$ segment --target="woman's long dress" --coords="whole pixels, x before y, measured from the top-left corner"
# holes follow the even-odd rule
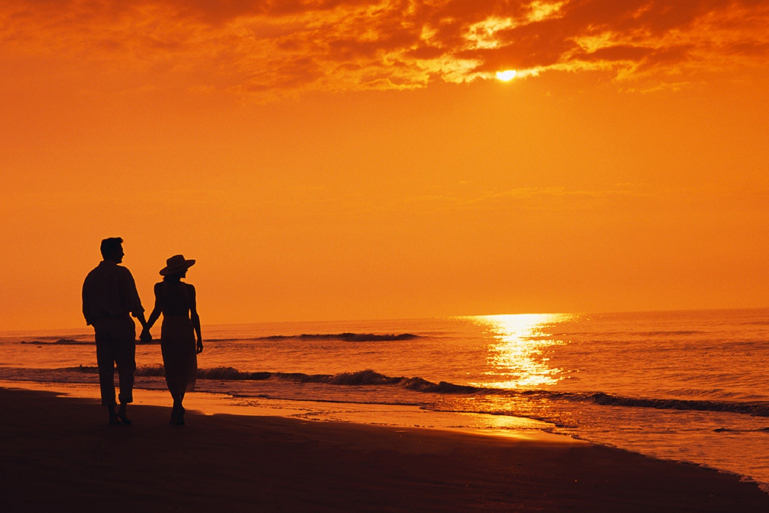
[[[190,285],[180,282],[162,282],[162,306],[163,320],[161,330],[161,348],[165,371],[165,375],[168,388],[172,395],[181,394],[194,389],[197,372],[197,363],[196,344],[193,326],[190,317]]]

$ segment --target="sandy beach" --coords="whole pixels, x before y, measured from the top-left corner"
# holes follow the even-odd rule
[[[769,497],[754,484],[740,482],[737,477],[687,464],[660,461],[627,452],[583,443],[547,443],[431,430],[399,429],[352,424],[311,422],[275,417],[188,414],[189,426],[168,426],[168,408],[140,405],[131,407],[132,426],[108,426],[103,408],[94,400],[65,397],[47,392],[0,388],[2,480],[0,486],[0,510],[11,512],[64,510],[71,511],[305,511],[437,511],[731,512],[769,511]]]

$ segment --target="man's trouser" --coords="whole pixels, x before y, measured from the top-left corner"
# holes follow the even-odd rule
[[[119,400],[121,404],[131,403],[133,399],[132,392],[136,367],[135,358],[135,344],[136,332],[134,322],[129,315],[123,317],[105,318],[94,321],[96,347],[102,405],[107,406],[115,406],[114,365],[116,364],[119,377]]]

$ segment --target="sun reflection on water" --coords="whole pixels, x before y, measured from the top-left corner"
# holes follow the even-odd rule
[[[575,316],[568,314],[519,314],[512,315],[476,316],[467,318],[490,331],[496,342],[489,345],[487,360],[490,369],[486,374],[491,378],[489,382],[474,384],[480,386],[498,388],[530,388],[545,385],[553,385],[560,380],[561,369],[550,367],[548,358],[542,354],[547,347],[563,344],[563,341],[552,339],[544,329],[554,324],[571,320]]]

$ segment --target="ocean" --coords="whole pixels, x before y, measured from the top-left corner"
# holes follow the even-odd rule
[[[234,406],[257,407],[265,413],[322,421],[346,421],[397,426],[473,430],[494,434],[547,431],[665,459],[690,462],[739,475],[769,488],[769,309],[743,310],[581,314],[523,314],[378,321],[265,323],[203,327],[205,350],[199,357],[196,391],[228,399]],[[0,332],[0,380],[91,386],[98,382],[92,331],[86,329],[51,332]],[[137,345],[137,389],[164,390],[159,343]]]

